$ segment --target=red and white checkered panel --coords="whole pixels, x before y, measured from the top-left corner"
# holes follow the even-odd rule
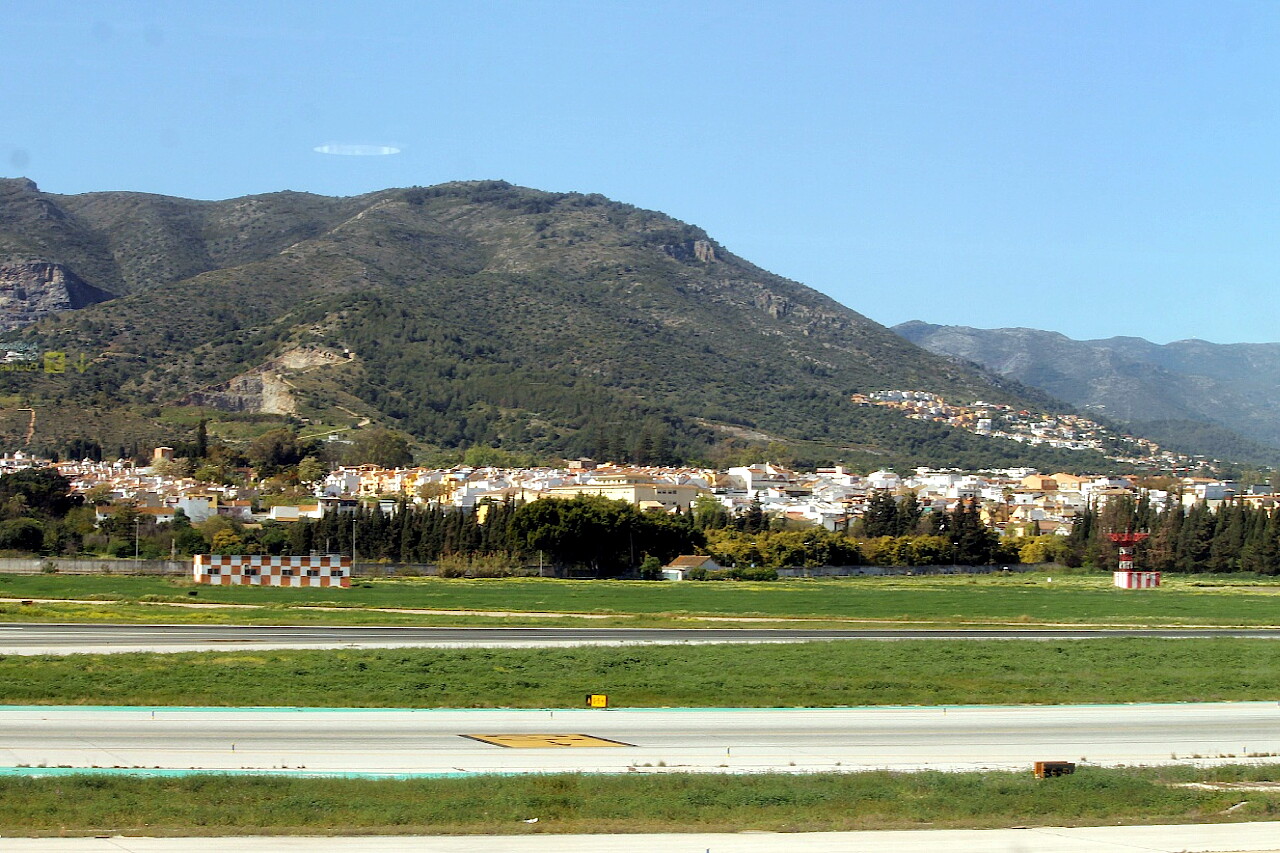
[[[350,557],[338,555],[305,556],[225,555],[195,555],[193,562],[193,578],[196,583],[220,585],[248,585],[294,587],[350,587]]]
[[[1153,571],[1117,571],[1113,573],[1114,586],[1127,589],[1150,588],[1160,587],[1161,581],[1161,573]]]

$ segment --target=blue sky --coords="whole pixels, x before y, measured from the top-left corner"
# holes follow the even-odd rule
[[[463,179],[501,179],[546,190],[595,192],[697,224],[732,251],[772,271],[807,284],[885,325],[912,319],[982,327],[1031,326],[1086,339],[1131,334],[1162,342],[1198,336],[1217,342],[1280,341],[1280,311],[1272,291],[1280,272],[1280,4],[1225,2],[617,2],[199,3],[51,3],[8,0],[0,27],[6,49],[0,54],[0,176],[26,175],[50,193],[131,190],[201,198],[222,198],[287,189],[338,195]],[[398,155],[337,156],[313,150],[325,144],[395,146]]]

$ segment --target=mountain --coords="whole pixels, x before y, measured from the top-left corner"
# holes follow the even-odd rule
[[[930,390],[956,400],[984,399],[1044,410],[1056,405],[1047,396],[992,373],[928,353],[818,292],[758,268],[728,251],[699,228],[596,195],[545,192],[492,181],[387,190],[342,199],[288,192],[213,202],[114,192],[67,196],[43,193],[30,180],[0,180],[0,263],[49,263],[92,289],[82,301],[23,326],[15,345],[66,354],[66,372],[0,371],[0,390],[10,402],[0,419],[0,439],[11,445],[31,429],[26,412],[35,409],[37,444],[95,437],[108,445],[180,439],[209,408],[225,413],[221,435],[244,435],[256,418],[303,420],[311,433],[379,424],[409,433],[424,452],[482,445],[533,453],[657,462],[730,456],[771,441],[799,459],[986,465],[1104,465],[1102,458],[1039,450],[851,405],[850,394],[888,388]]]
[[[914,321],[893,327],[899,335],[935,353],[978,364],[1001,375],[1038,388],[1081,409],[1130,425],[1134,430],[1171,447],[1226,458],[1251,460],[1274,466],[1280,458],[1280,344],[1215,344],[1200,340],[1186,340],[1160,345],[1135,337],[1077,341],[1055,332],[1021,328],[989,329],[936,325]]]

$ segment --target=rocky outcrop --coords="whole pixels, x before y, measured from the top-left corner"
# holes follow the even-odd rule
[[[201,406],[229,412],[246,412],[280,414],[292,414],[297,412],[297,404],[288,375],[322,367],[334,366],[350,360],[352,354],[321,347],[299,347],[286,352],[280,356],[226,382],[190,393],[181,402],[185,405]]]
[[[193,392],[179,402],[185,405],[191,405],[210,408],[228,412],[262,412],[264,405],[264,390],[263,373],[256,371],[243,374],[211,388]]]
[[[9,330],[31,323],[57,311],[82,308],[114,298],[113,294],[88,284],[63,265],[42,260],[0,260],[0,329]]]
[[[712,263],[718,260],[714,244],[707,240],[697,239],[674,244],[667,244],[662,246],[662,250],[670,257],[683,262],[691,262],[695,261],[707,264]]]

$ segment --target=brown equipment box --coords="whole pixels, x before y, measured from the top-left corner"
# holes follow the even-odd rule
[[[1074,774],[1076,767],[1075,762],[1056,761],[1037,761],[1034,765],[1034,775],[1038,778],[1044,778]]]

